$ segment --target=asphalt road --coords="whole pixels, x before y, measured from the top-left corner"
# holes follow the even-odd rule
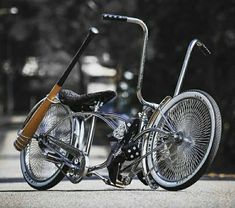
[[[120,189],[105,185],[103,182],[95,178],[91,178],[85,179],[78,184],[72,184],[68,181],[65,180],[50,190],[46,191],[38,191],[34,190],[23,180],[19,163],[19,153],[15,151],[12,144],[16,136],[16,129],[7,130],[6,128],[0,128],[0,183],[0,208],[13,207],[15,208],[20,207],[25,208],[30,207],[38,207],[42,208],[53,207],[110,207],[123,207],[127,208],[132,207],[175,207],[173,208],[180,207],[206,207],[211,208],[224,207],[235,207],[235,181],[230,180],[201,180],[187,189],[177,192],[172,192],[166,191],[160,188],[158,190],[154,191],[141,183],[137,180],[134,180],[126,189]],[[107,152],[103,147],[94,146],[91,159],[94,163],[103,161]],[[105,170],[100,173],[106,175],[107,174]]]

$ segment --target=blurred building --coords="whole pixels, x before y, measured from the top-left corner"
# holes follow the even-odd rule
[[[81,62],[81,68],[84,75],[84,82],[86,85],[86,92],[88,93],[101,91],[110,90],[116,91],[116,84],[114,81],[115,77],[117,73],[115,69],[106,67],[101,65],[99,62],[98,58],[95,56],[84,56]]]

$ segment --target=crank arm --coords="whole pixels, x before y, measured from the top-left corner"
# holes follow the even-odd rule
[[[44,143],[42,144],[46,146],[46,148],[47,148],[51,151],[56,153],[56,154],[60,156],[61,157],[57,159],[61,160],[59,161],[65,163],[65,165],[71,168],[78,169],[79,167],[72,164],[71,165],[71,161],[66,157],[58,151],[56,150],[52,147],[51,147],[49,143],[42,142]]]
[[[49,135],[47,135],[47,137],[48,141],[67,151],[67,152],[75,157],[79,157],[81,154],[80,150],[79,150],[76,148],[64,142],[54,138],[55,137],[53,137]]]

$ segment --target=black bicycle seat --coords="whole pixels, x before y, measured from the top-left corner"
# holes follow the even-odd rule
[[[91,107],[89,106],[94,106],[96,102],[101,102],[104,104],[106,103],[115,97],[116,97],[116,92],[112,91],[105,91],[97,92],[93,93],[83,94],[80,95],[71,90],[63,89],[59,92],[59,99],[63,104],[68,105],[71,109],[72,110],[76,112],[79,111],[83,110],[81,109],[87,110]]]

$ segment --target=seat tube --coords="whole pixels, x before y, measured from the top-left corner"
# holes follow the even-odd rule
[[[93,142],[95,130],[96,120],[96,116],[93,115],[92,117],[91,126],[89,132],[88,140],[86,145],[86,149],[85,151],[86,155],[89,155],[91,147],[91,146]],[[97,112],[101,104],[99,101],[95,107],[94,112]]]

